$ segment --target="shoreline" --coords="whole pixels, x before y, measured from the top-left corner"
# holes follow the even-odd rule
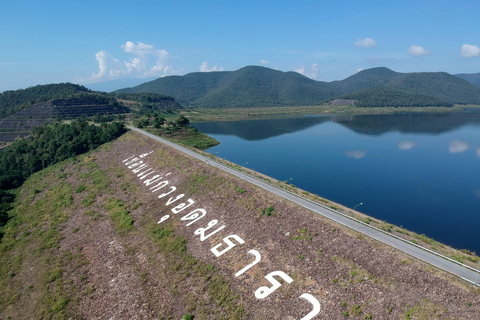
[[[326,115],[377,115],[388,114],[411,113],[444,113],[459,112],[466,109],[475,108],[480,108],[480,105],[457,105],[453,107],[425,107],[419,108],[409,107],[393,108],[395,107],[375,108],[358,108],[350,105],[346,106],[321,105],[319,106],[303,106],[281,107],[245,108],[207,108],[185,109],[180,112],[188,117],[191,123],[222,121],[251,120],[258,119],[266,119],[275,116],[280,116],[295,117],[303,114]]]
[[[209,157],[213,160],[254,176],[279,187],[287,189],[317,203],[322,204],[365,223],[373,226],[400,238],[442,255],[473,268],[477,269],[480,258],[478,254],[467,249],[458,249],[434,240],[428,237],[424,234],[419,234],[404,228],[373,217],[332,201],[310,192],[285,183],[263,174],[218,157],[207,150],[199,150],[183,144],[181,140],[171,141],[176,143]],[[412,112],[412,109],[419,113],[430,112],[458,112],[465,109],[457,106],[453,108],[423,108],[419,111],[418,108],[402,108],[401,112]],[[324,113],[325,106],[318,107],[317,105],[312,107],[292,107],[292,112],[284,115],[295,117],[301,114],[307,110],[315,110],[323,112],[315,114],[332,115],[334,113]],[[250,120],[266,118],[282,114],[274,113],[287,108],[274,107],[276,108],[261,108],[261,110],[273,112],[268,114],[262,114],[262,117],[256,115],[246,119]],[[378,110],[366,110],[373,114],[392,114],[398,112],[398,108],[374,108]],[[220,109],[233,112],[226,118],[217,121],[223,121],[240,120],[239,118],[233,119],[241,111],[252,110],[245,108],[240,109]],[[348,114],[353,115],[357,113],[336,113],[335,115]],[[192,113],[197,111],[189,111],[188,115],[189,119]],[[467,108],[480,108],[480,106],[470,106]],[[350,112],[360,108],[349,108]],[[216,117],[221,117],[224,115],[220,112]],[[299,113],[292,113],[294,111],[299,111]],[[211,109],[217,112],[218,109]]]
[[[207,157],[212,160],[248,174],[280,188],[284,188],[289,191],[309,200],[349,216],[357,220],[382,230],[402,239],[449,258],[459,263],[464,264],[472,268],[477,269],[480,258],[478,254],[467,249],[458,249],[437,241],[422,234],[417,233],[373,217],[343,205],[314,194],[290,184],[280,181],[261,173],[234,163],[203,150],[197,150],[190,148]],[[346,228],[356,235],[357,231]]]

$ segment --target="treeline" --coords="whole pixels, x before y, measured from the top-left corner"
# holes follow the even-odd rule
[[[180,129],[180,128],[188,126],[190,122],[188,118],[181,114],[173,121],[167,121],[165,117],[160,113],[147,113],[142,116],[134,121],[134,126],[138,128],[143,128],[147,127],[152,126],[157,129],[164,128],[160,131],[162,131],[169,134]]]
[[[0,119],[18,111],[25,107],[31,106],[38,103],[54,99],[67,99],[71,97],[75,94],[81,92],[85,93],[90,92],[90,90],[82,86],[70,83],[59,83],[61,84],[38,85],[26,89],[6,91],[0,94]]]
[[[416,93],[408,92],[385,86],[379,86],[373,88],[365,89],[354,93],[341,96],[340,99],[350,99],[355,100],[355,106],[358,107],[453,107],[452,103],[433,97]]]
[[[88,125],[85,117],[81,117],[69,124],[55,123],[50,123],[36,129],[29,138],[18,140],[0,153],[0,197],[2,201],[0,208],[0,228],[6,222],[10,208],[10,204],[13,200],[13,196],[8,190],[19,187],[23,182],[27,178],[32,174],[54,164],[69,158],[89,151],[96,148],[102,144],[113,140],[127,131],[124,124],[114,122],[110,124],[103,124],[100,126]]]
[[[172,97],[161,94],[151,93],[147,93],[143,92],[141,93],[114,93],[108,94],[112,97],[117,99],[134,101],[138,102],[147,103],[151,103],[167,101],[172,101],[175,99]]]

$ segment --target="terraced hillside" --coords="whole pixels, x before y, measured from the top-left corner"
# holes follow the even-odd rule
[[[129,112],[129,109],[121,106],[117,103],[112,103],[111,100],[98,99],[98,97],[92,96],[92,98],[64,99],[58,99],[40,103],[23,109],[7,117],[0,119],[0,142],[7,143],[13,141],[18,137],[23,137],[29,134],[33,129],[42,125],[55,119],[71,119],[82,115],[89,116],[93,116],[97,114],[116,114]]]
[[[3,318],[169,319],[193,318],[203,319],[477,319],[480,311],[479,291],[447,275],[273,195],[151,139],[129,132],[116,141],[105,145],[96,151],[56,165],[33,175],[22,187],[15,208],[16,217],[7,224],[0,246],[0,314]]]

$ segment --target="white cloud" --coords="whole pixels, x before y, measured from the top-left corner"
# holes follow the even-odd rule
[[[359,68],[358,67],[357,72],[363,71],[365,69],[363,68]]]
[[[311,67],[311,72],[310,76],[313,80],[314,79],[317,77],[318,71],[318,63],[313,63]]]
[[[413,148],[413,147],[417,145],[417,143],[412,141],[408,141],[402,141],[398,143],[398,146],[399,150],[409,150]]]
[[[467,44],[463,44],[461,48],[461,56],[465,58],[471,58],[480,56],[480,49],[478,46],[474,45]]]
[[[224,71],[223,67],[220,67],[220,68],[216,65],[209,69],[208,68],[208,62],[204,61],[200,67],[199,68],[200,71],[203,72]]]
[[[454,141],[452,141],[449,146],[449,152],[452,153],[460,153],[466,151],[470,146],[467,142],[456,140]]]
[[[359,38],[355,43],[354,41],[354,45],[358,47],[366,47],[371,48],[376,46],[377,44],[375,40],[370,38],[365,38],[363,39]]]
[[[104,77],[106,75],[107,71],[107,66],[108,54],[103,50],[96,53],[95,58],[98,62],[99,64],[99,71],[97,74],[93,73],[91,79],[93,80],[100,79]]]
[[[295,70],[296,72],[301,74],[304,75],[305,75],[305,67],[302,63],[301,66],[299,68],[295,68]]]
[[[295,68],[295,71],[303,75],[312,79],[316,79],[316,78],[318,74],[318,63],[313,63],[309,70],[307,70],[303,63],[302,63],[299,68]]]
[[[138,42],[135,44],[128,40],[124,45],[120,45],[124,52],[133,55],[131,59],[122,63],[117,59],[112,57],[110,54],[103,50],[96,53],[95,58],[99,64],[99,69],[98,73],[93,73],[91,77],[87,79],[79,79],[79,82],[96,82],[127,77],[140,78],[144,78],[158,76],[163,76],[177,73],[181,70],[176,70],[168,64],[169,55],[167,51],[162,49],[155,49],[153,45]],[[154,58],[154,64],[149,62],[151,58]]]
[[[411,45],[408,50],[408,52],[410,55],[417,56],[422,56],[431,54],[431,52],[427,50],[426,51],[423,47],[415,45]]]
[[[266,65],[269,64],[269,61],[265,60],[261,59],[263,60],[260,60],[261,63]]]
[[[367,152],[363,150],[358,150],[356,151],[349,151],[345,152],[345,154],[348,158],[361,159],[361,158],[366,157],[365,156]]]

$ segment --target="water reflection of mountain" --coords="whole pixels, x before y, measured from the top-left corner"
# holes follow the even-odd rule
[[[380,135],[384,133],[393,131],[405,133],[430,134],[438,134],[456,129],[465,125],[480,125],[480,109],[469,109],[463,111],[443,114],[425,113],[413,113],[381,115],[365,115],[339,116],[330,118],[331,120],[344,126],[357,133],[371,135]]]
[[[219,134],[234,135],[248,141],[261,140],[285,134],[303,130],[321,123],[330,121],[331,116],[306,116],[299,118],[279,118],[259,120],[231,121],[203,123],[198,123],[191,125],[193,126],[202,132],[208,134]]]

